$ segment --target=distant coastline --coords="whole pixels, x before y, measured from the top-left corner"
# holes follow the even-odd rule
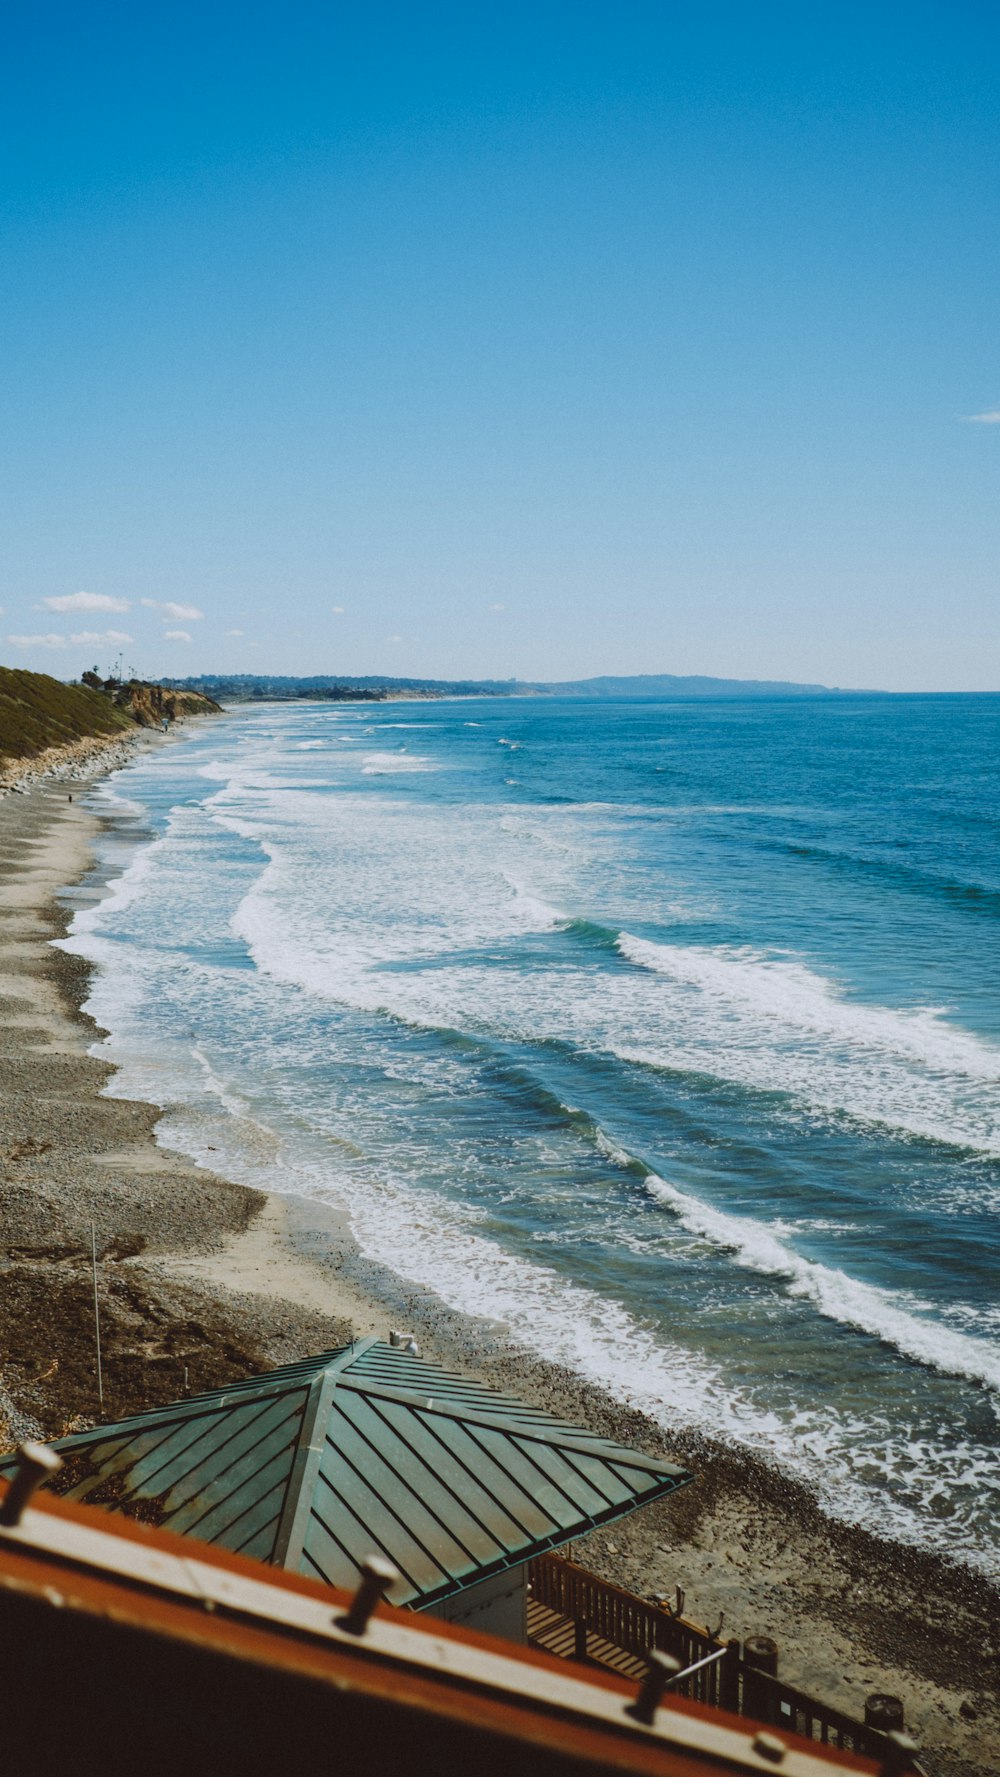
[[[626,676],[602,676],[574,681],[458,680],[406,677],[332,675],[204,674],[167,681],[177,690],[197,693],[225,703],[274,699],[304,699],[320,701],[378,701],[390,698],[484,697],[577,697],[604,700],[643,698],[837,698],[855,695],[891,695],[883,692],[850,690],[818,684],[765,680],[745,680],[694,675],[661,674]]]

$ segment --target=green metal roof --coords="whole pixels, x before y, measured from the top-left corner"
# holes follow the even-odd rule
[[[374,1552],[386,1555],[404,1576],[393,1601],[423,1607],[672,1491],[692,1478],[685,1469],[632,1451],[372,1338],[282,1369],[60,1440],[55,1445],[65,1460],[53,1490],[351,1589],[363,1560]]]

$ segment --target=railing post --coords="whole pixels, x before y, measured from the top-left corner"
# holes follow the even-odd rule
[[[740,1714],[740,1681],[741,1651],[739,1638],[732,1638],[727,1641],[727,1652],[720,1665],[719,1692],[719,1706],[735,1714]]]
[[[586,1662],[588,1658],[587,1625],[581,1618],[577,1617],[574,1621],[574,1659],[581,1662]]]
[[[759,1721],[769,1722],[771,1713],[769,1687],[761,1681],[761,1677],[776,1677],[778,1667],[778,1645],[771,1637],[764,1635],[747,1637],[743,1645],[744,1676],[743,1691],[743,1714]]]
[[[864,1713],[865,1725],[884,1733],[895,1730],[903,1731],[905,1727],[903,1702],[897,1697],[883,1693],[873,1693],[866,1698]]]

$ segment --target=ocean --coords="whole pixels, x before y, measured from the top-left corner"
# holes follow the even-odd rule
[[[106,820],[97,870],[76,905],[68,946],[97,964],[88,1010],[110,1034],[96,1047],[119,1066],[110,1090],[164,1107],[159,1138],[234,1180],[347,1206],[362,1250],[453,1307],[505,1323],[515,1341],[593,1380],[670,1427],[691,1427],[753,1451],[808,1484],[829,1513],[1000,1574],[1000,696],[598,702],[553,698],[239,707],[113,775],[91,797]]]

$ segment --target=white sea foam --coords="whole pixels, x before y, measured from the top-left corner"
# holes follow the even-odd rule
[[[1000,1051],[945,1022],[940,1009],[898,1010],[846,1001],[834,982],[815,973],[803,964],[747,948],[663,945],[622,933],[617,946],[626,959],[684,986],[697,988],[706,1000],[730,1010],[745,1008],[792,1031],[801,1031],[868,1048],[877,1046],[929,1066],[1000,1084]]]
[[[595,1126],[594,1135],[595,1144],[599,1152],[613,1164],[626,1170],[632,1168],[632,1158],[623,1147],[612,1139],[599,1126]]]
[[[362,768],[363,774],[367,776],[378,776],[391,775],[403,772],[422,772],[436,769],[427,758],[409,754],[404,751],[396,752],[371,752],[364,757]]]
[[[84,935],[112,925],[142,892],[149,880],[155,873],[164,841],[150,841],[134,854],[125,870],[117,877],[110,878],[100,899],[91,905],[80,909],[74,916],[69,937],[59,942],[61,947],[71,953],[81,948],[78,942]]]
[[[691,1231],[730,1254],[735,1264],[780,1279],[790,1295],[807,1299],[826,1318],[874,1336],[916,1362],[1000,1391],[1000,1350],[903,1307],[895,1293],[857,1280],[844,1272],[800,1257],[762,1221],[727,1214],[685,1193],[653,1173],[645,1180],[648,1193]]]
[[[382,798],[376,806],[347,794],[325,799],[323,826],[315,828],[315,801],[282,786],[251,760],[211,800],[220,822],[263,843],[271,864],[239,915],[237,929],[252,945],[258,964],[301,986],[428,1025],[473,1023],[533,1041],[550,1037],[604,1050],[644,1066],[703,1074],[767,1092],[784,1091],[812,1110],[851,1116],[988,1153],[1000,1153],[1000,1053],[930,1008],[908,1011],[857,1003],[799,960],[732,948],[654,943],[622,931],[617,943],[626,968],[596,977],[588,966],[486,976],[471,964],[432,976],[387,976],[385,965],[462,950],[529,930],[549,929],[574,911],[581,876],[611,843],[581,824],[580,811],[518,818],[510,811],[416,807]],[[423,767],[414,755],[367,755],[362,768],[401,772]],[[675,912],[693,918],[699,910],[678,903]]]
[[[248,1101],[223,1080],[213,1067],[209,1059],[199,1047],[192,1045],[190,1053],[200,1068],[206,1088],[232,1116],[239,1118],[245,1117],[250,1114]]]
[[[531,931],[548,931],[561,920],[557,910],[490,870],[494,891],[490,904],[457,900],[442,883],[438,893],[424,900],[420,922],[368,923],[348,906],[341,930],[317,934],[308,910],[290,904],[283,894],[287,865],[281,854],[266,846],[271,855],[265,872],[240,904],[232,920],[232,930],[246,943],[258,967],[278,979],[359,1009],[389,1011],[420,1025],[453,1022],[446,1012],[435,1016],[418,976],[388,975],[385,966],[433,959],[436,954],[501,942]]]
[[[126,1068],[113,1087],[189,1110],[170,1113],[169,1136],[217,1167],[219,1131],[228,1127],[248,1182],[349,1200],[362,1244],[372,1256],[467,1312],[497,1314],[526,1343],[629,1398],[667,1424],[690,1423],[750,1445],[812,1482],[833,1510],[912,1540],[962,1543],[953,1523],[929,1521],[920,1502],[930,1486],[961,1502],[989,1485],[981,1449],[921,1442],[820,1403],[791,1415],[770,1410],[762,1387],[741,1389],[662,1325],[639,1324],[622,1305],[567,1282],[559,1272],[504,1251],[477,1228],[477,1218],[382,1171],[337,1179],[335,1164],[297,1147],[299,1122],[255,1107],[206,1042],[177,1043],[156,1025],[157,996],[170,971],[179,1004],[219,1006],[233,978],[155,949],[157,909],[169,904],[179,938],[197,940],[208,912],[238,903],[233,923],[258,965],[245,976],[279,1016],[291,982],[310,996],[428,1026],[441,1025],[533,1042],[547,1039],[793,1096],[809,1110],[844,1112],[987,1149],[997,1134],[998,1055],[928,1007],[910,1013],[858,1004],[795,957],[719,947],[657,945],[622,932],[620,967],[608,967],[568,933],[547,965],[545,945],[533,945],[531,969],[498,968],[474,956],[559,927],[563,910],[587,908],[580,886],[593,858],[610,858],[619,810],[607,804],[531,813],[534,835],[497,819],[497,807],[411,807],[394,787],[376,797],[357,782],[375,759],[395,773],[434,765],[404,753],[326,752],[321,762],[338,791],[321,800],[294,787],[293,718],[284,716],[245,745],[198,768],[218,790],[196,813],[176,812],[163,840],[137,854],[99,907],[80,910],[71,940],[103,965],[92,1010],[116,1034],[107,1051]],[[923,1365],[998,1389],[998,1357],[974,1335],[975,1311],[954,1307],[969,1333],[944,1328],[917,1304],[796,1254],[796,1228],[732,1215],[650,1174],[646,1194],[693,1243],[704,1243],[825,1318],[859,1330]],[[230,864],[219,870],[210,835],[213,820],[261,856],[256,880],[237,894]],[[636,1173],[637,1161],[600,1128],[594,1143],[610,1164]],[[256,1129],[281,1129],[280,1162]],[[116,935],[123,923],[138,930],[134,949]]]
[[[931,1305],[852,1278],[843,1270],[806,1259],[786,1243],[799,1232],[850,1232],[850,1225],[819,1218],[804,1218],[796,1224],[730,1214],[684,1191],[648,1169],[596,1123],[590,1129],[596,1150],[614,1165],[630,1173],[641,1172],[646,1193],[682,1226],[712,1247],[727,1253],[738,1266],[778,1280],[790,1296],[808,1300],[826,1318],[873,1336],[914,1361],[945,1374],[960,1376],[1000,1392],[1000,1347],[954,1330],[935,1317]],[[992,1321],[988,1311],[954,1302],[949,1304],[948,1315],[984,1330]],[[571,1107],[564,1107],[568,1117],[580,1117]]]
[[[526,884],[504,872],[504,878],[511,891],[510,911],[514,919],[522,923],[525,930],[542,931],[556,928],[565,921],[565,915],[532,892]]]
[[[928,1524],[923,1513],[931,1473],[935,1490],[974,1498],[989,1481],[989,1452],[968,1442],[949,1453],[949,1473],[941,1474],[941,1451],[924,1441],[902,1442],[887,1429],[855,1416],[845,1420],[818,1406],[784,1417],[732,1385],[711,1360],[671,1339],[667,1327],[640,1323],[620,1304],[566,1279],[548,1266],[506,1251],[476,1230],[482,1213],[415,1190],[383,1170],[378,1177],[352,1167],[349,1177],[337,1179],[335,1167],[317,1162],[286,1144],[276,1168],[260,1154],[226,1157],[227,1170],[260,1187],[330,1201],[348,1209],[362,1250],[404,1279],[433,1291],[451,1310],[501,1322],[519,1344],[593,1381],[671,1430],[688,1425],[750,1448],[811,1484],[834,1514],[926,1547],[938,1537],[955,1547],[955,1528]],[[205,1153],[197,1122],[171,1119],[172,1144],[193,1143],[206,1164],[219,1165],[218,1153]],[[992,1552],[957,1538],[967,1558],[991,1571]],[[855,1451],[863,1446],[865,1480],[859,1476]],[[877,1476],[893,1490],[871,1486]]]
[[[623,933],[618,945],[633,970],[595,975],[589,964],[498,973],[469,961],[431,973],[387,974],[385,965],[447,954],[553,927],[572,909],[574,849],[526,852],[527,834],[488,832],[483,822],[447,811],[435,820],[382,802],[373,812],[344,797],[324,833],[331,845],[342,826],[332,901],[324,870],[317,878],[315,900],[302,891],[313,861],[300,842],[287,854],[276,829],[269,870],[240,909],[235,928],[250,945],[258,965],[295,984],[370,1010],[382,1009],[418,1025],[484,1029],[529,1041],[554,1039],[651,1067],[718,1078],[766,1092],[783,1091],[811,1110],[884,1124],[902,1132],[990,1153],[1000,1153],[1000,1054],[930,1010],[906,1012],[847,1003],[832,984],[797,962],[689,946],[654,945]],[[219,815],[247,836],[263,831],[262,822]],[[294,823],[294,810],[285,802],[283,824]]]
[[[388,975],[370,965],[387,960],[384,934],[378,942],[377,957],[365,956],[355,947],[312,942],[306,951],[295,928],[295,914],[269,873],[282,867],[273,861],[267,873],[244,900],[233,923],[262,968],[309,991],[326,993],[364,1010],[387,1009],[415,1024],[472,1025],[471,1001],[488,1007],[490,1023],[496,1028],[504,1010],[520,1035],[543,999],[548,1006],[548,1028],[566,1032],[554,1016],[567,989],[543,971],[531,1007],[527,1004],[524,982],[518,983],[514,1007],[491,977],[475,970],[437,970],[425,981],[420,974]],[[659,1177],[646,1181],[650,1196],[674,1213],[688,1230],[731,1254],[736,1264],[778,1279],[790,1296],[808,1299],[820,1315],[883,1340],[917,1363],[1000,1390],[1000,1352],[900,1302],[894,1293],[853,1279],[844,1271],[801,1258],[762,1221],[731,1216],[682,1192]],[[540,931],[558,921],[556,909],[525,894],[523,884],[511,883],[516,893],[507,896],[504,932],[509,935],[512,921],[521,920]],[[607,982],[596,990],[577,982],[577,1018],[599,1018],[598,1000],[607,1001]],[[634,1162],[622,1147],[598,1129],[595,1139],[599,1150],[616,1165],[629,1168]],[[405,930],[394,929],[394,955],[400,958]],[[804,970],[786,969],[799,992]],[[420,928],[419,949],[427,954],[427,932]],[[269,886],[283,910],[280,920],[269,896]],[[878,1028],[887,1016],[894,1031],[891,1013],[875,1017]],[[461,934],[467,943],[474,934],[465,928]],[[457,931],[452,923],[448,935],[453,942]],[[475,936],[488,936],[478,923]],[[491,936],[501,935],[495,923]]]
[[[690,1425],[750,1448],[811,1484],[833,1513],[911,1542],[956,1547],[989,1571],[993,1555],[950,1523],[938,1525],[922,1515],[928,1488],[947,1494],[949,1503],[980,1497],[989,1480],[988,1456],[972,1444],[948,1452],[946,1473],[938,1447],[899,1439],[863,1420],[847,1420],[821,1407],[783,1415],[734,1385],[711,1360],[671,1339],[668,1326],[639,1323],[621,1304],[570,1282],[550,1267],[506,1251],[477,1231],[481,1214],[409,1187],[402,1178],[352,1167],[341,1180],[330,1142],[321,1161],[302,1148],[293,1123],[280,1137],[198,1045],[175,1045],[168,1060],[149,1026],[149,987],[138,955],[134,972],[108,971],[91,1009],[102,1019],[113,1018],[121,1036],[107,1047],[123,1069],[109,1088],[117,1094],[139,1096],[169,1107],[157,1138],[204,1164],[259,1188],[335,1202],[349,1210],[362,1250],[400,1276],[433,1291],[451,1309],[504,1322],[516,1342],[599,1384],[670,1429]],[[606,1152],[620,1165],[629,1162],[624,1148],[605,1137]],[[217,1102],[224,1121],[199,1109],[203,1095]],[[912,1476],[912,1507],[898,1492],[907,1475]],[[210,971],[195,966],[190,973],[212,987]],[[880,1475],[892,1491],[872,1483]]]
[[[835,985],[801,963],[748,950],[657,944],[622,933],[617,944],[625,959],[663,982],[663,997],[658,1001],[659,1034],[651,1016],[642,1037],[638,1023],[612,1040],[617,1055],[643,1065],[700,1071],[767,1091],[785,1091],[819,1110],[840,1112],[913,1135],[1000,1155],[1000,1051],[948,1022],[937,1008],[901,1010],[847,1001]]]
[[[121,771],[110,774],[107,779],[100,780],[89,793],[103,815],[116,818],[145,819],[147,811],[142,801],[123,795],[116,784],[121,775]]]
[[[932,1543],[939,1527],[925,1523],[921,1509],[932,1474],[935,1488],[973,1498],[989,1483],[988,1453],[969,1442],[949,1453],[949,1473],[941,1474],[941,1451],[925,1442],[900,1442],[887,1428],[855,1417],[845,1422],[821,1406],[783,1415],[733,1385],[710,1359],[671,1338],[668,1326],[639,1322],[620,1304],[572,1282],[548,1266],[505,1250],[478,1231],[484,1212],[418,1191],[385,1167],[374,1174],[345,1149],[343,1177],[329,1142],[321,1160],[288,1128],[281,1142],[263,1142],[243,1096],[225,1083],[202,1053],[192,1052],[202,1086],[232,1109],[228,1145],[225,1128],[192,1110],[173,1112],[162,1127],[163,1138],[206,1164],[260,1188],[333,1202],[349,1211],[361,1249],[404,1279],[431,1290],[452,1310],[504,1323],[517,1343],[592,1380],[670,1429],[689,1425],[747,1446],[811,1483],[834,1513],[912,1542]],[[989,1570],[991,1554],[969,1542],[962,1551]],[[955,1525],[940,1530],[945,1544],[955,1545]],[[856,1446],[864,1447],[864,1480],[859,1476]],[[871,1478],[878,1474],[893,1490],[872,1489]],[[899,1494],[911,1475],[912,1506]]]
[[[208,805],[219,824],[257,842],[268,864],[236,912],[233,929],[248,943],[259,966],[279,978],[364,1008],[379,1007],[421,1020],[419,1001],[426,988],[417,976],[387,975],[385,966],[447,955],[553,928],[562,918],[557,894],[566,877],[563,859],[541,876],[521,840],[490,833],[479,813],[447,807],[433,813],[397,800],[345,793],[325,801],[323,823],[315,822],[315,802],[305,795],[231,781]],[[385,755],[394,769],[407,766],[410,755]]]

